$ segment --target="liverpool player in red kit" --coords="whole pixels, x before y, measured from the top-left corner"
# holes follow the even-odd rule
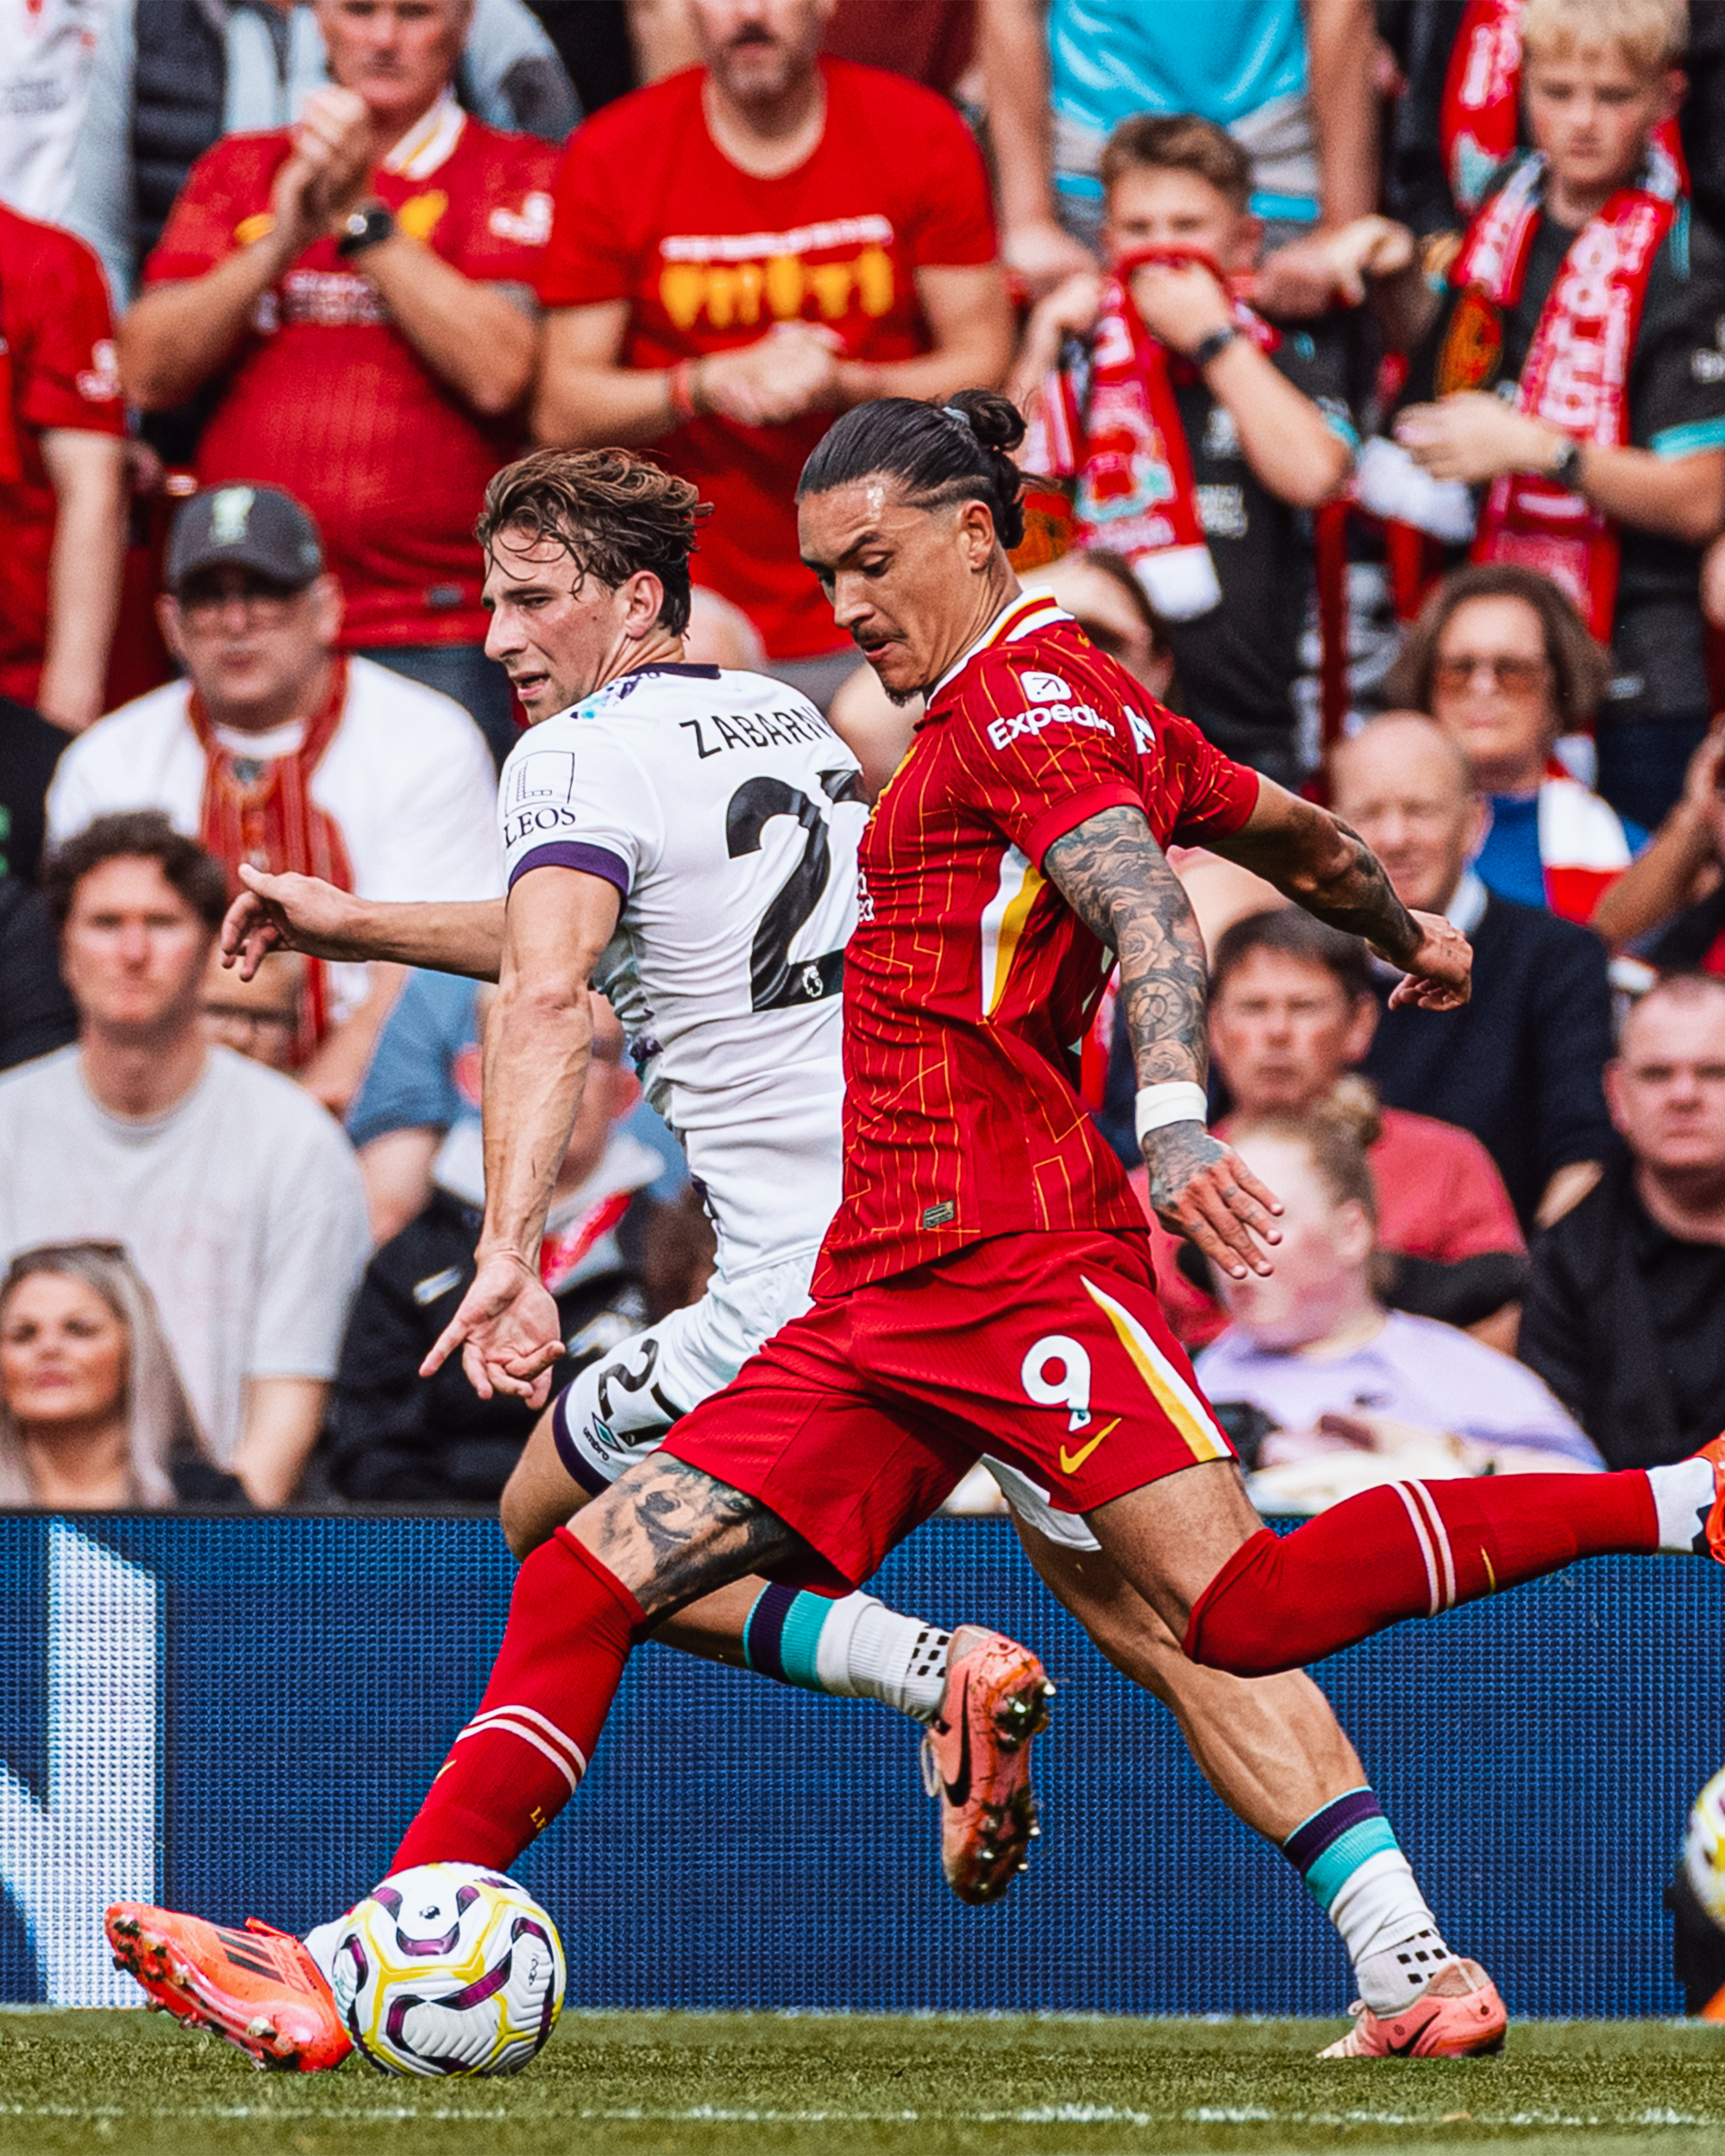
[[[1019,595],[1002,545],[1017,533],[1016,411],[984,392],[939,408],[886,399],[842,417],[809,461],[801,485],[801,545],[844,625],[894,693],[927,688],[927,714],[863,841],[864,912],[846,962],[846,1194],[823,1251],[813,1306],[523,1566],[492,1681],[395,1857],[395,1870],[439,1859],[505,1868],[563,1806],[585,1766],[633,1644],[652,1623],[747,1570],[834,1587],[862,1581],[984,1453],[1055,1515],[1080,1515],[1126,1590],[1197,1660],[1245,1676],[1295,1668],[1372,1631],[1603,1550],[1707,1546],[1719,1514],[1710,1459],[1642,1475],[1398,1486],[1344,1504],[1277,1544],[1251,1511],[1229,1450],[1157,1308],[1141,1215],[1076,1098],[1074,1053],[1114,954],[1140,1081],[1138,1119],[1157,1211],[1238,1277],[1272,1266],[1278,1202],[1203,1125],[1205,966],[1195,924],[1162,849],[1192,837],[1243,862],[1403,970],[1396,1000],[1442,1011],[1466,1000],[1470,951],[1444,920],[1407,912],[1371,853],[1339,821],[1232,764],[1105,660],[1048,601]],[[1483,1972],[1440,1952],[1435,1977],[1412,1966],[1394,2006],[1364,2009],[1342,2055],[1479,2050],[1502,2039],[1503,2009]],[[510,1390],[536,1388],[557,1351],[503,1297],[467,1331],[468,1370]],[[1333,1833],[1314,1874],[1381,1824],[1369,1792],[1353,1790],[1289,1838]],[[530,1226],[536,1135],[507,1171]],[[561,1120],[546,1072],[545,1132]],[[1363,1896],[1384,1883],[1364,1865]]]

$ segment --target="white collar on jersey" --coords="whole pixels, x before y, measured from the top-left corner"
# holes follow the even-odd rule
[[[928,704],[984,649],[1000,642],[1013,642],[1061,621],[1073,620],[1073,617],[1044,592],[1027,592],[1007,604],[983,634],[960,657],[928,693]]]
[[[381,170],[415,180],[430,177],[446,162],[460,139],[466,124],[466,116],[448,85],[433,106],[405,134],[380,161]]]

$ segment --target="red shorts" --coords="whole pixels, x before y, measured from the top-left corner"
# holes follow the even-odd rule
[[[862,1583],[898,1542],[932,1514],[983,1451],[1020,1469],[1062,1510],[1087,1513],[1129,1491],[1200,1463],[1233,1456],[1157,1303],[1147,1235],[1097,1231],[1003,1236],[815,1306],[782,1328],[744,1363],[735,1381],[677,1422],[662,1450],[761,1501],[811,1545],[825,1565],[800,1571],[806,1583]]]

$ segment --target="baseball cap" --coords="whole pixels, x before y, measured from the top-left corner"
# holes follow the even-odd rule
[[[165,582],[170,592],[177,592],[188,578],[213,567],[236,564],[291,590],[305,586],[323,570],[322,540],[309,513],[293,497],[277,488],[235,484],[204,490],[187,501],[175,520],[167,552]]]

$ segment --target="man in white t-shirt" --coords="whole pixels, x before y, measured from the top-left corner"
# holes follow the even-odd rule
[[[254,1504],[274,1507],[291,1498],[315,1439],[368,1243],[362,1188],[352,1154],[332,1120],[291,1080],[206,1042],[200,1017],[205,969],[227,899],[221,866],[154,811],[101,818],[51,861],[45,884],[60,931],[61,967],[79,1015],[78,1044],[22,1066],[0,1079],[0,1262],[41,1243],[103,1238],[124,1244],[152,1290],[199,1423],[217,1462],[238,1476]]]
[[[367,660],[337,655],[342,601],[309,513],[288,494],[267,487],[223,486],[193,497],[177,518],[167,558],[161,626],[187,674],[99,720],[61,758],[48,799],[48,844],[57,848],[97,815],[155,807],[225,864],[314,873],[361,897],[392,902],[494,898],[503,888],[492,761],[476,724],[455,701]],[[404,975],[398,966],[339,964],[312,969],[301,1081],[327,1106],[341,1111],[356,1087]]]

